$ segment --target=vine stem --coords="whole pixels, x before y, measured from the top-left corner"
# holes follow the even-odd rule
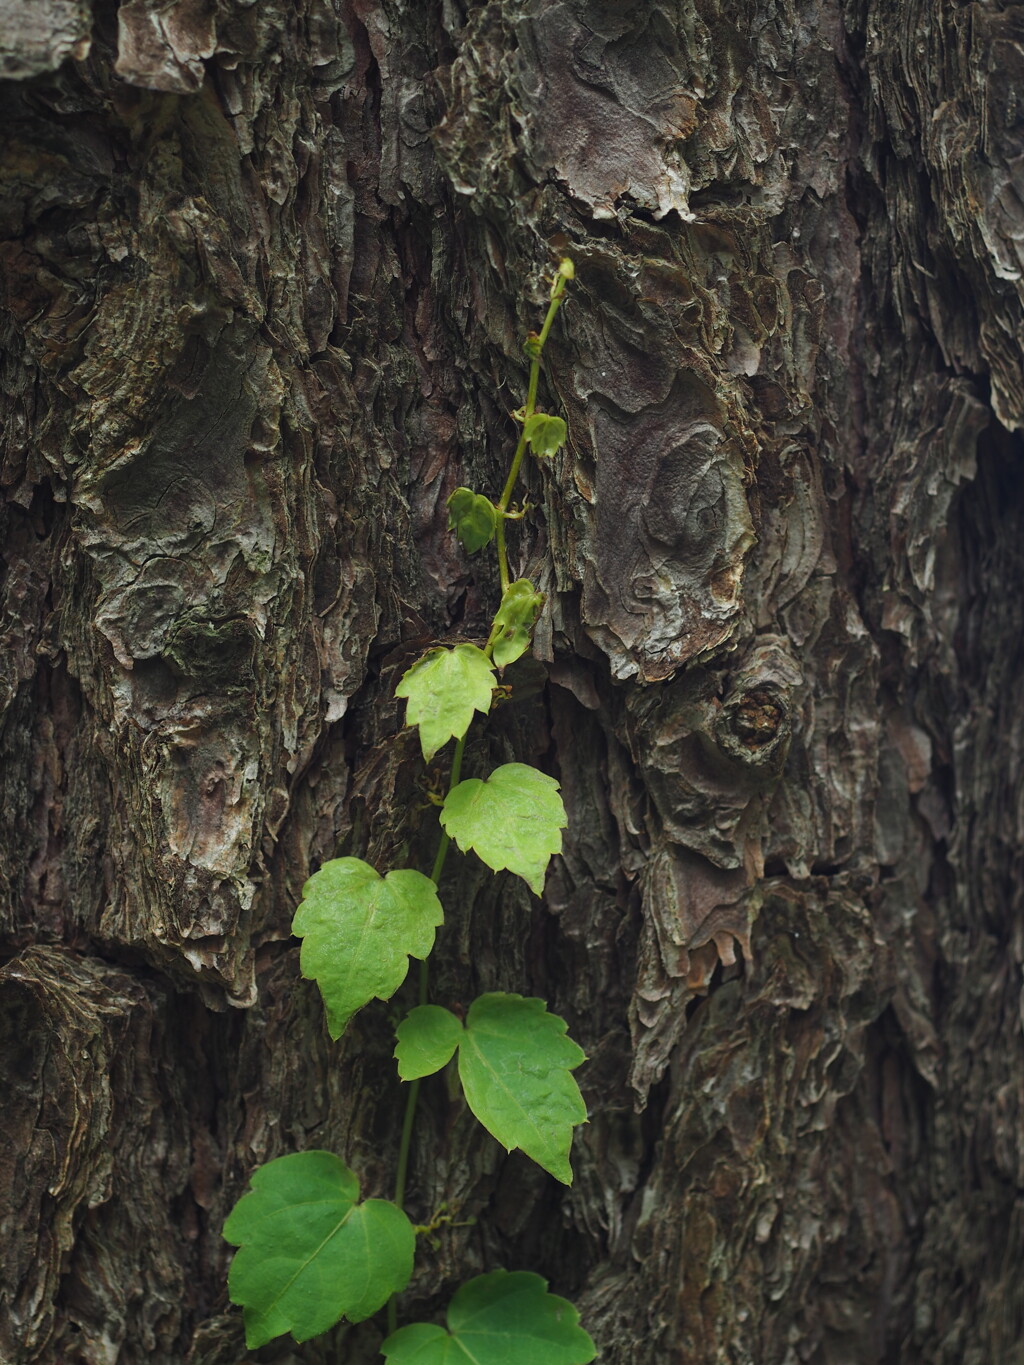
[[[404,1112],[397,1165],[394,1198],[394,1202],[400,1209],[404,1207],[408,1170],[420,1085],[420,1077],[411,1082]],[[443,831],[430,875],[435,887],[439,885],[450,844],[450,837]],[[459,783],[466,740],[464,735],[456,744],[448,785],[449,793]],[[421,1007],[429,1002],[429,965],[427,959],[422,959],[419,966],[418,1003]],[[388,1333],[393,1333],[397,1328],[397,1310],[396,1297],[392,1296],[387,1305]]]
[[[568,276],[560,266],[552,287],[551,298],[542,328],[531,349],[531,361],[527,397],[522,412],[523,426],[501,497],[496,505],[498,515],[495,538],[498,560],[501,594],[505,594],[510,582],[504,524],[514,488],[519,476],[527,445],[526,424],[535,411],[543,349],[564,296],[564,291]]]
[[[574,274],[571,261],[562,260],[552,285],[549,305],[540,333],[529,338],[531,362],[526,402],[521,412],[523,426],[497,510],[496,543],[502,596],[510,585],[504,523],[514,488],[520,472],[527,445],[525,426],[535,410],[543,350],[563,298],[566,283]],[[407,1178],[420,1086],[419,1077],[411,1082],[404,1112],[396,1174],[394,1202],[399,1208],[404,1208]],[[430,877],[437,888],[443,871],[450,841],[443,829]],[[456,742],[448,786],[449,794],[459,782],[466,740],[466,734]],[[422,959],[419,969],[418,1004],[423,1006],[429,1003],[429,968],[427,959]],[[388,1335],[397,1330],[397,1296],[392,1296],[387,1305]],[[490,660],[493,653],[493,642],[489,640],[484,651]]]

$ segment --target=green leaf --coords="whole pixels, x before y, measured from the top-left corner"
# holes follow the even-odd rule
[[[485,714],[489,711],[496,680],[491,663],[486,654],[476,646],[464,643],[449,649],[439,647],[430,650],[405,673],[396,690],[396,696],[407,699],[406,723],[418,726],[424,758],[428,761],[451,737],[462,738],[468,730],[475,710]]]
[[[458,1071],[468,1105],[478,1120],[508,1151],[518,1148],[562,1182],[570,1185],[572,1174],[569,1159],[574,1127],[586,1120],[586,1106],[571,1072],[585,1060],[584,1052],[566,1034],[566,1021],[547,1011],[543,1000],[510,993],[491,993],[478,997],[471,1005],[464,1025],[449,1011],[438,1006],[416,1007],[398,1028],[395,1055],[403,1081],[437,1072],[459,1050]]]
[[[587,1365],[596,1357],[596,1348],[590,1336],[578,1325],[578,1314],[570,1302],[547,1292],[547,1281],[532,1272],[498,1270],[472,1279],[455,1293],[447,1313],[448,1331],[433,1324],[414,1324],[400,1329],[385,1340],[380,1349],[391,1365]]]
[[[543,608],[545,596],[534,589],[532,582],[525,578],[514,582],[507,587],[493,622],[489,640],[493,647],[493,659],[501,669],[518,659],[529,647],[531,632]]]
[[[449,512],[449,528],[454,530],[460,542],[468,553],[474,553],[488,544],[494,536],[499,514],[493,503],[484,496],[464,487],[459,487],[448,497],[447,504]]]
[[[562,850],[561,830],[568,824],[556,780],[528,765],[513,762],[497,768],[486,781],[473,778],[462,781],[447,795],[440,814],[441,825],[463,851],[473,848],[481,859],[496,872],[505,868],[524,878],[537,895],[542,895],[546,868],[550,857]]]
[[[401,1079],[407,1081],[435,1073],[448,1063],[459,1044],[463,1031],[460,1021],[448,1010],[436,1005],[425,1005],[414,1008],[398,1027],[395,1054]]]
[[[470,1108],[486,1129],[508,1150],[518,1148],[563,1183],[572,1184],[569,1156],[574,1126],[586,1121],[586,1106],[571,1072],[585,1060],[584,1052],[566,1034],[566,1021],[546,1010],[544,1000],[494,992],[476,998],[467,1015],[459,1052],[459,1075]]]
[[[251,1350],[288,1331],[299,1343],[327,1330],[343,1316],[356,1323],[370,1316],[409,1282],[413,1267],[416,1235],[406,1215],[391,1202],[374,1199],[358,1204],[359,1185],[355,1176],[334,1154],[325,1151],[308,1151],[277,1158],[257,1170],[251,1178],[251,1190],[235,1205],[222,1230],[226,1241],[240,1248],[231,1265],[228,1284],[232,1301],[243,1306],[247,1347]]]
[[[541,413],[535,413],[525,423],[524,434],[535,456],[546,457],[554,455],[565,442],[567,435],[566,422],[561,418]]]
[[[340,1037],[351,1015],[374,998],[388,999],[399,988],[408,973],[408,956],[425,960],[434,945],[435,929],[444,919],[434,882],[415,870],[394,870],[382,879],[370,865],[357,858],[347,857],[326,862],[304,885],[302,901],[293,918],[292,932],[303,939],[300,961],[303,977],[317,981],[323,999],[332,1038]]]

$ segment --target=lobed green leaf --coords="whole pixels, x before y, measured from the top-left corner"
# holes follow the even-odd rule
[[[561,1017],[547,1011],[543,1000],[510,993],[489,993],[475,999],[468,1012],[459,1049],[459,1075],[470,1108],[486,1129],[508,1150],[518,1148],[564,1184],[573,1182],[569,1159],[574,1127],[587,1119],[586,1105],[571,1072],[585,1060],[584,1052],[566,1034],[567,1025]]]
[[[251,1178],[251,1192],[244,1195],[229,1215],[222,1232],[227,1241],[240,1248],[232,1262],[228,1282],[231,1301],[243,1306],[247,1346],[251,1351],[288,1331],[300,1343],[327,1330],[343,1317],[357,1323],[372,1315],[411,1279],[416,1235],[405,1213],[388,1201],[373,1199],[358,1205],[359,1184],[355,1176],[334,1154],[324,1151],[308,1151],[277,1158],[257,1170]]]
[[[451,738],[461,739],[467,732],[475,711],[485,714],[489,711],[496,680],[490,660],[484,652],[472,644],[462,643],[451,649],[439,647],[430,650],[404,674],[396,690],[396,695],[407,700],[406,724],[418,726],[423,754],[427,762]]]
[[[566,1036],[565,1020],[547,1011],[543,1000],[510,993],[488,993],[474,1000],[462,1025],[453,1013],[437,1006],[417,1006],[398,1027],[395,1054],[403,1081],[431,1074],[445,1065],[458,1047],[458,1072],[468,1105],[478,1120],[509,1151],[517,1147],[561,1182],[570,1184],[573,1179],[569,1159],[574,1127],[586,1120],[586,1106],[571,1072],[586,1059],[580,1047]]]
[[[596,1348],[589,1335],[578,1324],[578,1313],[570,1302],[547,1292],[547,1281],[532,1272],[496,1270],[467,1282],[454,1295],[447,1313],[448,1332],[434,1324],[414,1324],[400,1329],[385,1340],[380,1349],[391,1365],[588,1365],[596,1357]]]
[[[340,1037],[350,1017],[373,998],[388,999],[399,987],[407,976],[409,956],[425,960],[433,946],[436,927],[443,922],[443,912],[433,881],[411,869],[392,871],[383,878],[368,864],[357,858],[347,857],[326,862],[303,887],[303,898],[293,918],[292,933],[304,939],[299,959],[303,976],[316,981],[322,996],[332,1038]]]
[[[486,546],[494,537],[499,514],[493,503],[487,498],[464,487],[459,487],[448,497],[449,528],[454,530],[464,549],[471,554]]]
[[[546,868],[551,856],[562,851],[561,830],[568,824],[556,780],[528,765],[513,762],[497,768],[486,781],[473,778],[462,781],[447,795],[440,814],[441,825],[464,852],[472,848],[485,863],[496,871],[507,869],[522,877],[536,894],[542,895]]]
[[[566,423],[562,418],[542,413],[535,413],[525,423],[524,434],[535,456],[546,457],[553,456],[565,442],[567,435]]]
[[[535,590],[531,580],[521,579],[510,584],[503,596],[499,609],[494,618],[489,639],[495,664],[502,669],[523,655],[529,647],[532,630],[543,608],[545,596]]]

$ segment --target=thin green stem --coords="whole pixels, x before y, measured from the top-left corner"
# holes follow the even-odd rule
[[[566,277],[560,273],[557,277],[543,325],[536,341],[535,351],[531,360],[527,396],[522,412],[523,428],[518,441],[503,492],[497,504],[498,518],[495,537],[502,596],[508,588],[510,579],[504,528],[504,521],[525,455],[527,444],[525,426],[530,417],[534,415],[540,374],[542,353],[564,295]]]
[[[394,1202],[401,1209],[404,1204],[405,1188],[420,1085],[420,1078],[411,1081],[403,1120],[397,1169]],[[389,1335],[397,1331],[397,1297],[393,1295],[387,1304],[387,1318]],[[420,982],[421,997],[426,986],[425,962],[421,965]],[[426,1003],[422,998],[420,1003]]]
[[[496,543],[502,596],[509,586],[509,576],[504,521],[527,448],[525,424],[534,413],[539,382],[542,353],[564,295],[567,279],[572,277],[571,263],[562,261],[552,287],[550,301],[542,328],[533,346],[526,402],[522,411],[523,427],[500,500],[496,505],[499,514],[496,530]],[[399,1208],[404,1207],[407,1180],[421,1080],[415,1079],[410,1084],[402,1126],[396,1174],[394,1201]],[[442,831],[430,878],[438,887],[444,867],[450,842],[449,835]],[[466,739],[464,735],[457,743],[453,757],[448,786],[449,793],[459,783]],[[422,1007],[429,1002],[429,962],[424,958],[419,967],[418,1002]],[[388,1332],[393,1333],[397,1327],[397,1299],[393,1295],[387,1306]],[[489,640],[485,651],[488,657],[492,657],[494,643]]]
[[[394,1203],[400,1208],[404,1208],[408,1170],[421,1080],[417,1078],[410,1083],[403,1119],[396,1173]],[[443,830],[430,876],[435,886],[439,885],[451,839]],[[449,777],[448,790],[453,790],[460,780],[461,769],[466,740],[464,735],[456,745]],[[421,1007],[429,1002],[429,967],[427,958],[420,961],[418,988],[418,1003]],[[393,1295],[387,1306],[388,1330],[392,1334],[397,1329],[397,1310],[396,1299]]]
[[[500,591],[503,598],[509,584],[509,575],[503,516],[499,516],[496,527],[496,534],[495,541],[498,560]]]

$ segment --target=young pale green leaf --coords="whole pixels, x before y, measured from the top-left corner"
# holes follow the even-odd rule
[[[566,1036],[566,1022],[558,1016],[546,1011],[544,1000],[494,992],[477,998],[468,1011],[459,1050],[459,1075],[469,1106],[482,1124],[508,1150],[518,1148],[563,1183],[572,1184],[569,1156],[574,1127],[586,1120],[586,1106],[571,1072],[586,1059],[580,1047]]]
[[[566,440],[567,430],[565,421],[561,418],[542,413],[535,413],[525,423],[524,434],[535,456],[546,457],[553,456]]]
[[[415,1007],[399,1025],[396,1034],[397,1040],[395,1054],[401,1079],[407,1081],[433,1074],[446,1065],[453,1055],[463,1035],[462,1023],[450,1011],[434,1004]]]
[[[568,824],[556,780],[528,765],[512,763],[499,766],[486,780],[468,779],[461,782],[447,795],[440,814],[441,825],[464,852],[472,848],[485,863],[496,871],[507,869],[522,877],[539,896],[543,893],[545,871],[550,857],[562,850],[561,830]]]
[[[544,595],[537,592],[529,580],[523,579],[511,583],[504,593],[499,609],[494,618],[489,639],[495,663],[502,668],[518,659],[529,647],[531,633],[546,600]]]
[[[347,857],[326,862],[304,885],[302,901],[293,918],[292,932],[303,939],[300,961],[303,976],[316,981],[322,995],[332,1038],[340,1037],[351,1015],[374,998],[388,999],[406,978],[409,956],[425,960],[434,945],[435,929],[444,919],[434,882],[415,870],[396,870],[381,878],[372,866],[357,858]]]
[[[407,699],[406,724],[418,726],[424,759],[429,760],[451,738],[462,738],[468,730],[475,710],[485,714],[489,711],[496,680],[491,663],[486,654],[474,645],[463,643],[449,649],[439,647],[430,650],[404,674],[396,690],[396,696]]]
[[[447,1311],[448,1332],[434,1324],[414,1324],[400,1329],[385,1340],[380,1349],[391,1365],[587,1365],[596,1357],[596,1348],[590,1336],[578,1324],[578,1313],[570,1302],[547,1292],[546,1280],[531,1272],[498,1270],[475,1278],[456,1291]]]
[[[308,1151],[278,1158],[264,1165],[252,1175],[251,1190],[235,1205],[222,1230],[227,1241],[238,1248],[229,1273],[229,1293],[233,1302],[243,1306],[247,1347],[252,1350],[289,1331],[299,1343],[325,1331],[343,1317],[358,1323],[376,1312],[392,1294],[404,1289],[412,1274],[416,1235],[406,1215],[391,1202],[375,1199],[358,1204],[359,1185],[355,1176],[334,1154],[325,1151]]]
[[[448,497],[449,528],[454,530],[464,549],[471,554],[486,546],[494,538],[499,513],[491,501],[467,488],[459,487]]]

